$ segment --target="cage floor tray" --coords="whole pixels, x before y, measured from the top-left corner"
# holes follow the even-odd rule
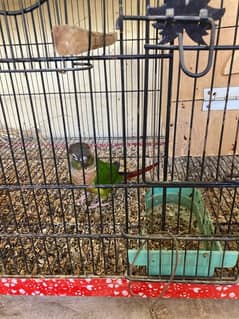
[[[213,276],[216,268],[230,268],[235,266],[238,258],[238,251],[223,250],[219,241],[213,242],[204,240],[203,243],[203,249],[187,250],[178,250],[178,261],[175,276],[186,276],[195,277],[193,276],[209,277]],[[186,188],[168,188],[166,191],[166,198],[167,204],[178,204],[191,210],[196,220],[201,235],[209,236],[214,234],[214,228],[200,191],[198,189]],[[162,276],[171,275],[176,261],[176,250],[174,249],[149,250],[143,249],[139,251],[136,249],[129,249],[128,254],[129,262],[135,266],[145,266],[149,275],[153,276],[157,275]],[[145,200],[146,210],[149,215],[155,208],[163,204],[163,188],[152,188],[146,195]]]

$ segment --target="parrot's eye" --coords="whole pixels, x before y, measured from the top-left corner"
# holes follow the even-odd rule
[[[78,161],[78,156],[77,158],[76,154],[72,153],[72,156],[75,161]]]

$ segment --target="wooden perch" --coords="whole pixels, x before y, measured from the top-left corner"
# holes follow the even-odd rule
[[[83,52],[87,52],[89,49],[91,50],[105,46],[109,46],[117,41],[117,32],[111,33],[106,34],[98,32],[90,32],[77,26],[64,25],[61,25],[53,27],[53,33],[54,43],[57,53],[62,56],[67,55],[77,55]],[[89,39],[90,41],[90,49],[89,46]]]

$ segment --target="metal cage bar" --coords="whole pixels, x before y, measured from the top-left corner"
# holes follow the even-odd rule
[[[0,292],[4,291],[4,280],[11,282],[7,277],[55,277],[59,276],[82,277],[83,283],[88,277],[117,276],[127,296],[146,281],[157,286],[157,282],[170,282],[169,289],[180,284],[235,284],[238,279],[239,227],[238,187],[239,151],[238,139],[239,129],[238,110],[229,110],[231,88],[238,88],[237,68],[239,4],[236,0],[231,9],[224,0],[218,1],[218,9],[226,8],[225,14],[215,27],[212,68],[201,78],[189,78],[180,66],[180,44],[177,39],[161,45],[163,34],[152,26],[155,21],[169,23],[171,18],[163,15],[148,16],[148,7],[159,8],[164,5],[163,1],[143,0],[116,0],[28,1],[28,8],[22,0],[11,1],[0,0],[0,220]],[[185,59],[194,75],[199,72],[207,59],[209,47],[191,43],[186,36],[184,27],[183,38]],[[67,26],[75,35],[75,43],[83,51],[61,55],[54,36],[54,26]],[[202,20],[197,13],[193,16],[174,16],[175,23],[200,24]],[[71,149],[78,142],[82,168],[76,174]],[[82,165],[87,144],[94,163],[92,167]],[[226,92],[224,97],[212,95],[219,85]],[[203,112],[204,92],[208,88],[208,108]],[[213,106],[217,102],[224,103],[221,111],[214,111]],[[115,41],[108,43],[110,34],[115,35]],[[221,69],[224,63],[228,65],[227,72]],[[60,36],[66,37],[67,28]]]

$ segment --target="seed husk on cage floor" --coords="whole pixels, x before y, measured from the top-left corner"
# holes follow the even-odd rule
[[[131,234],[147,233],[152,234],[160,232],[161,226],[161,217],[160,208],[155,208],[152,215],[145,212],[144,197],[147,188],[131,188],[127,190],[127,202],[124,189],[117,189],[109,199],[109,206],[93,209],[88,209],[86,204],[80,206],[74,205],[74,202],[85,190],[72,190],[63,188],[59,190],[48,190],[40,189],[17,191],[12,192],[4,191],[0,194],[1,198],[0,204],[3,232],[25,234],[23,233],[44,234],[44,238],[24,238],[20,239],[10,238],[2,238],[0,244],[2,255],[0,260],[1,272],[7,274],[36,275],[59,275],[114,274],[125,275],[127,259],[127,249],[126,240],[109,238],[99,239],[77,239],[69,236],[77,234],[86,235],[91,234],[100,235],[117,234],[121,236],[126,220],[126,206],[128,210],[128,229]],[[41,163],[36,147],[32,147],[27,150],[29,166],[23,159],[22,149],[15,149],[21,160],[16,161],[19,178],[18,183],[28,184],[31,176],[31,182],[36,185],[45,183],[56,184],[56,171],[50,148],[44,150],[43,163]],[[168,230],[174,234],[189,235],[199,235],[195,220],[192,215],[191,227],[189,229],[189,220],[190,212],[181,206],[178,212],[178,205],[166,205],[166,219]],[[223,197],[220,201],[220,191],[201,190],[214,223],[227,221],[232,201],[231,190],[223,193]],[[62,184],[70,184],[66,154],[63,147],[55,147],[59,154],[57,161],[58,181]],[[6,169],[7,183],[17,183],[13,162],[9,158],[3,158],[3,164]],[[163,240],[160,245],[157,241],[151,241],[148,249],[172,249],[172,240]],[[131,157],[127,160],[128,170],[135,170],[137,166],[135,146],[129,149]],[[179,245],[180,249],[199,249],[198,242],[180,241]],[[122,147],[113,146],[112,151],[113,159],[121,161],[123,156]],[[100,147],[99,154],[105,161],[109,155],[109,148]],[[128,248],[137,248],[138,242],[129,242]],[[235,209],[233,213],[236,221],[239,216],[239,210]],[[57,238],[51,238],[51,234],[57,234]],[[63,238],[62,234],[68,234],[69,238]],[[220,231],[227,231],[225,227],[221,227]],[[42,172],[42,164],[44,168],[45,178]],[[217,213],[213,214],[213,208]]]

